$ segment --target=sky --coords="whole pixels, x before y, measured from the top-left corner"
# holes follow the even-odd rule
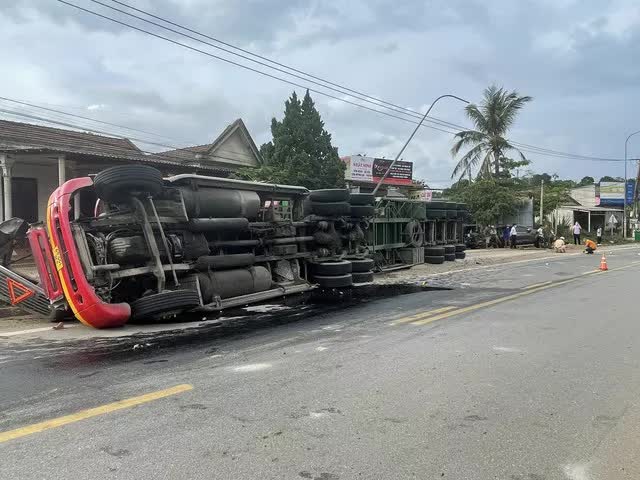
[[[494,84],[534,98],[522,111],[508,137],[516,141],[559,151],[606,158],[623,158],[625,138],[640,127],[640,3],[635,0],[533,0],[525,2],[490,0],[433,0],[429,1],[345,0],[122,0],[127,3],[242,48],[379,99],[423,113],[437,96],[448,92],[478,103],[486,86]],[[0,96],[22,100],[150,132],[143,135],[76,119],[72,122],[173,147],[209,143],[235,118],[242,118],[258,145],[270,140],[271,117],[281,118],[285,100],[295,89],[302,96],[304,88],[292,86],[93,16],[53,0],[14,0],[0,2],[0,60],[4,68],[0,80]],[[311,92],[340,156],[355,154],[394,158],[414,125]],[[436,187],[448,186],[455,160],[450,153],[453,135],[423,127],[402,156],[414,164],[414,177]],[[623,176],[623,162],[599,162],[543,156],[527,152],[531,171],[554,173],[564,178]],[[432,117],[469,127],[462,103],[446,98],[433,107]],[[87,0],[67,0],[81,6],[154,31],[161,31]],[[309,81],[286,77],[292,81],[360,104],[353,98],[312,85]],[[230,59],[235,57],[188,39],[179,41]],[[629,158],[640,158],[640,134],[629,142]],[[0,101],[0,108],[34,115],[37,111]],[[163,150],[160,146],[137,143],[144,150]],[[110,0],[100,0],[107,4],[124,9]]]

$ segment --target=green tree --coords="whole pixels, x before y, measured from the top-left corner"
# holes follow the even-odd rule
[[[580,181],[578,185],[580,186],[584,186],[591,185],[595,183],[595,179],[593,177],[589,176],[584,176]]]
[[[600,178],[600,182],[624,182],[624,179],[621,177],[604,176]]]
[[[467,115],[474,125],[475,129],[462,131],[456,134],[457,141],[450,151],[455,158],[463,148],[470,147],[468,151],[461,157],[452,173],[451,178],[458,176],[461,178],[470,172],[474,167],[479,167],[479,176],[499,175],[501,167],[500,162],[508,151],[515,151],[522,161],[526,161],[524,154],[506,139],[506,134],[514,122],[518,111],[533,98],[528,96],[519,96],[516,91],[509,92],[494,85],[487,88],[484,92],[484,97],[479,106],[474,104],[469,104],[465,109]]]
[[[470,183],[466,180],[461,180],[450,189],[448,193],[452,199],[465,202],[476,223],[483,225],[495,225],[501,217],[513,214],[516,210],[519,197],[510,180],[499,182],[491,178],[482,178],[477,181]]]
[[[261,146],[260,151],[265,164],[256,169],[244,169],[241,174],[248,179],[284,184],[301,185],[311,189],[344,187],[344,162],[339,158],[337,149],[331,145],[331,135],[325,129],[320,115],[308,91],[301,102],[294,91],[285,104],[284,116],[282,120],[272,119],[271,128],[273,140]]]

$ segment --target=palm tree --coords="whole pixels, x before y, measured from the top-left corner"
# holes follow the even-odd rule
[[[451,178],[458,176],[463,177],[467,174],[471,176],[472,169],[479,165],[479,176],[489,176],[493,173],[496,177],[500,172],[500,161],[504,156],[506,151],[515,151],[524,162],[526,159],[524,154],[506,139],[506,133],[513,124],[517,113],[527,103],[533,99],[529,96],[518,96],[516,91],[508,92],[502,88],[493,85],[485,89],[481,105],[469,104],[465,109],[468,116],[474,124],[475,129],[462,131],[455,135],[456,142],[450,151],[454,157],[465,147],[471,147],[460,159],[453,171]]]

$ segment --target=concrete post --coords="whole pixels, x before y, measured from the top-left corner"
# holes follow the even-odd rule
[[[66,180],[66,167],[65,156],[66,155],[62,154],[58,156],[58,174],[59,186],[63,184]]]
[[[12,208],[12,177],[11,173],[13,162],[6,154],[0,154],[0,168],[2,169],[3,181],[3,214],[4,212],[3,220],[11,219],[13,215]]]

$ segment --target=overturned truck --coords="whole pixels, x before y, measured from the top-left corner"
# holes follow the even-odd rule
[[[187,311],[215,311],[306,291],[315,288],[347,288],[355,284],[373,281],[373,263],[365,242],[366,218],[373,215],[374,196],[367,194],[351,194],[345,189],[308,191],[305,187],[269,184],[185,174],[164,179],[158,170],[143,164],[112,167],[92,177],[71,179],[56,189],[49,199],[45,224],[32,224],[27,234],[40,278],[38,284],[19,277],[5,265],[2,273],[26,292],[33,291],[31,310],[42,310],[41,302],[35,306],[37,297],[42,297],[55,312],[72,314],[84,324],[98,328],[122,326],[130,320],[147,319],[162,320]]]

